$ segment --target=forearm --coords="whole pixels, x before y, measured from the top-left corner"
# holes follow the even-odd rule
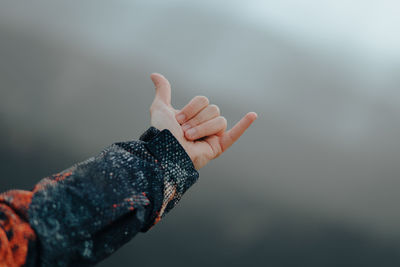
[[[26,263],[42,265],[68,265],[74,263],[85,264],[93,264],[108,256],[128,241],[139,231],[146,231],[177,203],[182,195],[198,178],[198,174],[185,150],[168,130],[160,131],[151,127],[139,140],[113,144],[98,155],[63,172],[44,179],[31,191],[11,191],[1,195],[0,214],[9,222],[11,217],[19,219],[25,226],[18,228],[26,242],[18,249],[27,253],[18,253],[19,260],[14,262],[16,266]],[[0,231],[0,253],[5,251],[4,241],[11,245],[13,239],[6,228],[3,219]],[[7,253],[13,255],[12,259],[16,258],[11,247]],[[18,207],[16,199],[25,197]],[[22,256],[27,257],[23,261]]]

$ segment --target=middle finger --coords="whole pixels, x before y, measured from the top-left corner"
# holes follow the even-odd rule
[[[219,116],[220,112],[219,107],[213,104],[208,106],[202,110],[196,115],[193,118],[186,122],[182,125],[182,129],[185,131],[202,123],[212,119]]]

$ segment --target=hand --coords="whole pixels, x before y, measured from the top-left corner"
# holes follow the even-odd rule
[[[151,118],[151,125],[159,130],[168,129],[176,138],[185,150],[191,159],[197,171],[204,166],[211,160],[216,158],[229,148],[245,131],[257,118],[257,114],[253,112],[248,113],[230,130],[226,132],[227,123],[225,118],[220,115],[219,108],[214,105],[209,105],[208,99],[203,96],[197,96],[190,101],[182,110],[176,110],[171,105],[171,88],[170,84],[166,78],[160,74],[152,73],[151,78],[156,88],[156,95],[150,108]]]

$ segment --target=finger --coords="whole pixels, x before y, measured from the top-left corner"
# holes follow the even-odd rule
[[[150,76],[156,88],[156,91],[155,100],[159,100],[165,103],[165,104],[170,105],[171,101],[171,87],[169,82],[163,75],[156,73],[152,73],[151,76]]]
[[[195,126],[202,124],[202,123],[217,117],[220,115],[220,111],[218,106],[214,105],[208,105],[207,107],[202,110],[196,115],[191,119],[186,122],[182,125],[182,129],[185,131]]]
[[[257,118],[257,114],[254,112],[249,112],[237,123],[228,131],[224,133],[225,134],[221,136],[221,143],[222,151],[224,151],[228,148],[240,138],[240,137],[250,126]]]
[[[208,98],[204,96],[196,96],[179,112],[176,116],[177,121],[181,124],[185,122],[193,117],[199,112],[203,109],[208,106],[209,102]]]
[[[227,122],[225,118],[221,116],[215,118],[205,122],[186,131],[185,133],[185,137],[189,140],[194,140],[207,136],[213,135],[225,131],[227,126]]]

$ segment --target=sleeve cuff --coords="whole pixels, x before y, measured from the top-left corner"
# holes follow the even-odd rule
[[[152,126],[144,132],[140,137],[139,140],[146,142],[148,142],[158,134],[161,132],[160,130]]]
[[[150,152],[157,159],[158,163],[164,172],[164,177],[163,202],[161,208],[158,212],[153,225],[157,223],[162,217],[178,203],[184,193],[197,181],[199,174],[195,168],[191,159],[182,146],[169,130],[165,129],[161,131],[155,131],[151,128],[143,135],[152,134],[156,133],[151,140],[148,141],[145,145]]]

